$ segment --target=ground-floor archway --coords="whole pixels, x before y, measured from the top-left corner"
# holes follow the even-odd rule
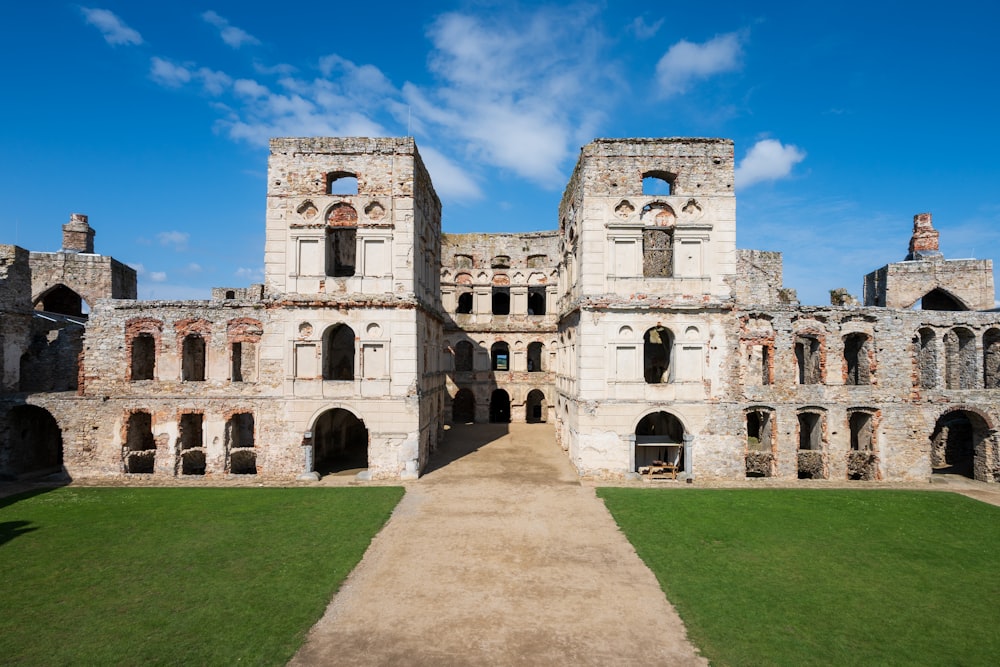
[[[7,416],[5,427],[0,434],[0,473],[10,477],[34,473],[48,473],[61,471],[63,462],[63,446],[61,429],[52,415],[46,410],[37,406],[23,405],[12,408]]]
[[[510,405],[510,399],[508,393],[502,389],[496,389],[491,394],[489,410],[489,421],[492,423],[509,423],[511,414]]]
[[[369,434],[364,422],[348,410],[336,408],[325,412],[317,418],[313,430],[314,470],[321,474],[329,474],[359,471],[368,468]]]
[[[973,411],[960,409],[947,412],[939,417],[931,437],[931,464],[932,472],[938,474],[956,474],[975,479],[977,457],[985,466],[987,453],[986,448],[991,429],[985,418]]]
[[[684,470],[684,424],[674,415],[663,410],[645,415],[638,423],[635,430],[635,470],[652,466],[667,464],[678,470]]]
[[[541,390],[533,389],[528,394],[525,401],[526,419],[527,423],[540,423],[546,421],[547,414],[547,408],[545,396]]]
[[[468,389],[460,389],[455,395],[452,401],[452,420],[456,423],[470,423],[475,421],[475,397],[472,391]]]

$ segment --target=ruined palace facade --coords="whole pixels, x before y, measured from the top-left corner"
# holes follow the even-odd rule
[[[94,233],[84,215],[71,218],[59,253],[34,253],[0,245],[0,475],[12,477],[64,470],[72,477],[131,479],[213,478],[250,475],[285,480],[348,471],[363,479],[416,479],[426,468],[444,430],[451,422],[554,422],[557,439],[581,475],[605,478],[656,476],[683,479],[728,480],[749,478],[915,481],[948,471],[992,483],[1000,480],[997,422],[1000,416],[1000,314],[996,311],[991,261],[944,259],[929,213],[917,215],[906,258],[866,275],[861,302],[836,289],[829,306],[802,306],[782,284],[780,252],[737,249],[733,143],[722,139],[598,139],[584,147],[558,209],[556,230],[521,234],[441,234],[441,203],[412,139],[308,138],[272,140],[268,174],[264,284],[215,289],[206,301],[136,301],[134,271],[93,251]]]

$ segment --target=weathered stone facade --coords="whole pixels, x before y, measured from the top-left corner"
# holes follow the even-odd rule
[[[617,478],[678,471],[680,480],[744,478],[920,481],[935,471],[957,472],[991,483],[1000,479],[997,425],[1000,384],[1000,313],[995,312],[991,262],[943,259],[929,213],[917,216],[907,259],[867,275],[862,306],[843,289],[831,291],[831,307],[801,306],[782,282],[781,253],[737,249],[733,142],[717,139],[596,140],[584,147],[558,210],[558,230],[523,234],[441,234],[441,206],[412,139],[311,138],[272,140],[268,178],[264,285],[214,288],[211,301],[135,301],[135,272],[93,253],[93,232],[83,215],[70,218],[60,253],[34,253],[0,245],[0,475],[33,474],[61,466],[73,477],[160,479],[256,475],[281,479],[357,470],[362,479],[412,478],[421,474],[447,422],[553,421],[559,442],[582,475]]]

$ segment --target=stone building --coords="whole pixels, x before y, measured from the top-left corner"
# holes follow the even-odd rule
[[[1000,479],[997,424],[1000,392],[1000,314],[995,310],[992,265],[988,260],[948,260],[941,256],[930,214],[917,215],[906,260],[876,270],[864,278],[863,303],[835,289],[829,306],[802,306],[782,284],[781,253],[737,249],[733,143],[722,139],[598,139],[584,147],[558,209],[557,230],[522,234],[441,234],[441,204],[412,139],[310,138],[271,140],[266,211],[265,282],[260,286],[215,288],[207,301],[136,301],[134,271],[93,252],[93,229],[77,214],[65,226],[61,253],[36,253],[0,245],[0,476],[44,474],[63,468],[72,478],[161,479],[253,475],[283,479],[349,471],[364,479],[408,479],[423,472],[448,422],[554,422],[556,437],[582,476],[617,478],[667,473],[680,479],[812,479],[909,481],[926,479],[932,472],[954,472],[992,483]]]

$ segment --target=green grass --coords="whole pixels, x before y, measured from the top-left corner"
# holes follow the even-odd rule
[[[300,645],[308,629],[321,616],[331,596],[358,561],[403,494],[402,488],[377,487],[356,489],[254,489],[69,488],[0,499],[0,587],[3,609],[0,619],[0,660],[5,664],[186,664],[284,664]]]
[[[744,490],[647,490],[604,488],[597,491],[637,551],[654,573],[686,624],[690,638],[715,665],[994,665],[1000,657],[1000,508],[946,493],[894,491]]]

